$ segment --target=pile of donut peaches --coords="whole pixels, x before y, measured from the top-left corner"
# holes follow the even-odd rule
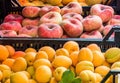
[[[65,6],[61,8],[57,6],[45,6],[41,7],[33,6],[27,6],[23,8],[21,14],[9,14],[4,18],[3,23],[0,24],[0,36],[3,37],[31,37],[50,38],[97,38],[102,39],[111,29],[114,25],[119,25],[120,23],[120,15],[115,14],[115,13],[114,9],[110,6],[101,4],[96,4],[92,6],[91,7],[88,15],[87,16],[83,16],[84,12],[82,6],[77,2],[70,2]],[[114,32],[111,36],[112,39],[114,36]]]

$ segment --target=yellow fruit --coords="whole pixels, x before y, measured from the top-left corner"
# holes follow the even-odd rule
[[[41,66],[40,66],[36,69],[35,74],[35,78],[37,82],[45,83],[49,82],[51,77],[52,77],[52,72],[50,68],[47,66],[43,65]]]
[[[48,56],[46,52],[44,51],[41,51],[37,52],[37,53],[35,57],[35,60],[43,58],[46,59],[48,59]]]
[[[23,57],[20,57],[16,58],[11,68],[12,70],[12,71],[16,72],[20,71],[24,71],[27,67],[27,63],[25,59]]]
[[[29,2],[25,3],[21,6],[37,6],[33,3]]]
[[[12,73],[12,71],[10,70],[3,70],[2,73],[3,75],[2,80],[5,80],[9,78]]]
[[[76,69],[74,70],[76,70],[76,74],[78,74],[84,70],[90,70],[94,72],[94,66],[92,62],[88,61],[81,61],[76,65]]]
[[[97,51],[96,50],[101,52],[101,51],[100,47],[96,44],[94,43],[92,43],[90,44],[86,47],[93,51]]]
[[[85,0],[76,0],[79,2],[85,2]]]
[[[52,77],[49,83],[57,83],[56,79],[54,78],[56,77]]]
[[[29,82],[27,83],[38,83],[33,79],[29,79]]]
[[[65,5],[69,4],[68,3],[76,1],[77,3],[77,0],[62,0],[62,4]]]
[[[66,41],[68,42],[64,43],[63,48],[67,49],[69,53],[70,54],[75,51],[79,51],[79,44],[77,42],[73,41]]]
[[[65,56],[56,56],[54,60],[52,62],[52,66],[56,68],[62,66],[68,68],[72,65],[72,61],[69,57]]]
[[[99,51],[93,51],[93,61],[92,62],[95,67],[102,65],[104,63],[105,59],[104,55]]]
[[[106,66],[110,68],[111,66],[112,65],[105,60],[102,65]]]
[[[15,72],[17,73],[13,73],[10,77],[10,83],[29,83],[28,78],[23,72]]]
[[[11,70],[10,67],[4,64],[0,64],[0,71],[9,70]]]
[[[106,66],[99,66],[95,68],[95,73],[99,73],[102,77],[106,76],[109,71],[110,71],[110,68]]]
[[[8,58],[1,63],[4,64],[10,67],[11,68],[15,60],[16,59]]]
[[[106,81],[105,83],[113,83],[113,76],[110,76]],[[115,75],[115,82],[116,83],[117,83],[119,82],[116,82],[116,78],[117,79]]]
[[[0,82],[2,80],[3,76],[3,74],[1,70],[0,72]]]
[[[94,83],[100,83],[101,82],[103,78],[99,73],[95,73],[96,77],[96,82]]]
[[[84,2],[80,2],[78,3],[82,6],[89,6]]]
[[[38,83],[33,79],[29,79],[29,82],[27,83]]]
[[[120,61],[116,62],[115,62],[111,65],[111,69],[118,68],[120,68]]]
[[[63,4],[62,3],[58,3],[60,4],[57,4],[57,6],[61,6],[62,8]]]
[[[5,83],[10,83],[10,78],[6,80],[5,79]]]
[[[35,0],[31,3],[33,3],[37,6],[45,6],[45,5],[42,1],[36,0]]]
[[[48,3],[53,5],[57,5],[61,3],[63,1],[61,0],[47,0]]]
[[[28,77],[29,80],[31,78],[31,74],[30,76],[29,72],[25,71],[19,71],[22,72]]]
[[[30,52],[38,52],[33,48],[27,48],[25,51],[25,53]]]
[[[75,73],[73,74],[77,74],[75,72],[75,67],[74,66],[70,66],[69,69],[73,72]]]
[[[80,49],[78,56],[78,60],[81,61],[91,61],[92,63],[93,59],[93,55],[92,51],[88,48],[86,47],[84,47]]]
[[[87,83],[96,83],[96,76],[92,71],[88,70],[83,70],[85,71],[80,72],[79,76],[83,82],[84,83],[84,82]]]
[[[97,4],[99,4],[103,1],[101,0],[85,0],[86,3],[90,6]]]
[[[35,71],[34,67],[32,66],[28,66],[30,67],[27,67],[26,71],[32,76],[34,75]]]
[[[41,51],[45,51],[47,53],[48,57],[48,58],[51,62],[54,58],[55,56],[55,51],[52,47],[48,46],[44,46],[40,48],[38,52]]]
[[[0,61],[2,61],[6,59],[7,59],[8,56],[9,58],[9,52],[7,48],[5,46],[1,45],[0,46]]]
[[[42,1],[44,3],[48,2],[46,1],[48,0],[39,0]]]
[[[34,60],[35,60],[36,53],[34,52],[27,52],[24,57],[26,61],[28,66],[33,65]]]
[[[113,63],[119,60],[120,58],[120,49],[117,47],[112,47],[110,48],[106,51],[104,56],[105,56],[107,62],[112,63]]]
[[[68,69],[64,67],[57,67],[54,71],[54,76],[57,81],[60,81],[64,72]]]
[[[72,52],[69,56],[72,61],[72,65],[75,66],[76,66],[76,65],[78,62],[78,53],[80,52],[74,51],[76,52]]]
[[[36,60],[33,64],[33,65],[36,70],[39,66],[44,65],[45,65],[51,68],[52,66],[49,60],[47,59],[40,59]]]
[[[56,50],[56,55],[59,56],[60,55],[69,56],[69,52],[64,48],[60,48]]]
[[[15,51],[14,47],[9,45],[5,45],[5,46],[8,50],[9,51],[9,55],[10,57],[14,55]]]

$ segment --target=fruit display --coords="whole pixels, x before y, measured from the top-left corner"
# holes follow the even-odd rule
[[[67,83],[64,81],[71,81],[68,83],[90,83],[88,82],[95,83],[100,83],[110,70],[119,70],[120,68],[120,48],[116,47],[112,47],[108,49],[105,51],[100,51],[103,49],[95,43],[88,44],[86,47],[79,47],[79,44],[75,41],[68,41],[64,43],[63,46],[57,49],[54,48],[50,46],[43,46],[38,49],[38,50],[34,48],[30,47],[28,47],[24,50],[17,50],[11,45],[0,45],[0,63],[1,61],[0,68],[0,81],[3,83]],[[111,77],[113,76],[109,77],[105,83],[112,83],[113,77]],[[75,82],[78,81],[80,82]]]
[[[28,37],[47,38],[88,38],[101,39],[106,36],[111,29],[114,25],[118,25],[120,24],[119,20],[119,16],[112,7],[107,5],[99,4],[92,5],[90,9],[88,14],[85,17],[83,7],[77,2],[71,2],[66,5],[67,6],[62,7],[56,6],[51,6],[49,5],[41,7],[35,6],[27,6],[22,8],[21,14],[13,14],[11,13],[5,16],[3,21],[4,22],[0,24],[0,36],[3,37]],[[114,37],[114,32],[111,37],[110,35],[110,39]]]
[[[71,2],[78,2],[80,5],[85,6],[90,6],[96,4],[101,4],[99,3],[104,4],[108,4],[112,1],[110,0],[18,0],[19,4],[22,6],[44,6],[49,5],[60,6],[64,6]]]

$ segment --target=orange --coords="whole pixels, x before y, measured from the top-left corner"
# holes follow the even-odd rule
[[[52,61],[54,59],[56,51],[55,53],[55,51],[52,47],[48,46],[44,46],[40,48],[38,52],[41,51],[45,51],[47,53],[48,57],[49,60]]]
[[[11,68],[15,60],[16,59],[8,58],[1,63],[4,64],[10,67]]]
[[[9,55],[10,57],[14,55],[15,51],[14,47],[10,45],[5,45],[5,46],[8,50],[9,51]]]
[[[35,57],[35,60],[43,58],[46,59],[48,59],[48,54],[44,51],[41,51],[37,52],[37,53]]]
[[[7,59],[8,56],[9,58],[9,52],[7,48],[3,45],[0,45],[0,61],[2,61],[6,59]]]
[[[33,48],[27,48],[25,51],[25,53],[30,52],[38,52]]]
[[[73,41],[68,41],[64,43],[63,48],[67,49],[69,53],[70,54],[75,51],[79,51],[79,44],[77,42]]]
[[[76,52],[72,52],[69,56],[72,61],[72,65],[75,66],[76,66],[76,65],[78,62],[78,53],[80,52],[74,51]]]
[[[92,43],[87,46],[90,50],[95,51],[96,50],[101,52],[101,51],[100,47],[96,44],[94,43]]]
[[[23,57],[27,54],[25,52],[21,51],[16,51],[12,57],[11,58],[15,59],[19,57]]]
[[[92,52],[89,48],[85,47],[84,47],[80,49],[82,50],[79,51],[78,58],[79,61],[91,61],[92,63],[93,59],[93,55]]]

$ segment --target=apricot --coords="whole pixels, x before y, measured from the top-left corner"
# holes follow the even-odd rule
[[[109,71],[110,71],[110,68],[106,66],[99,66],[95,68],[95,73],[99,73],[102,77],[106,76]]]
[[[96,83],[96,77],[95,73],[89,70],[85,70],[83,71],[79,74],[79,75],[83,82],[84,83]]]
[[[63,48],[67,49],[69,53],[70,54],[75,51],[79,51],[80,47],[79,49],[79,44],[77,42],[73,41],[68,41],[64,43]]]
[[[60,48],[56,50],[56,54],[57,56],[62,55],[69,56],[69,54],[68,50],[67,50],[64,48]]]
[[[76,65],[78,62],[78,53],[80,52],[74,51],[76,52],[72,52],[69,56],[72,61],[72,65],[75,66],[76,66]]]
[[[56,68],[62,66],[68,68],[72,65],[72,61],[69,57],[65,56],[56,56],[52,62],[52,66]]]
[[[3,74],[1,70],[0,73],[0,82],[2,80]]]
[[[84,47],[80,49],[78,56],[78,60],[81,61],[85,61],[86,60],[87,61],[91,61],[92,63],[93,59],[93,55],[92,51],[88,48],[86,47]]]
[[[104,63],[105,59],[104,55],[99,51],[93,51],[93,59],[92,63],[93,63],[95,67],[102,65]]]
[[[37,52],[36,49],[32,48],[27,48],[26,50],[25,48],[25,53],[30,52]]]
[[[47,53],[48,57],[48,58],[51,62],[54,58],[55,56],[55,51],[52,47],[48,46],[45,46],[41,47],[38,51],[38,52],[41,51],[45,51]]]
[[[96,50],[101,52],[101,51],[100,47],[96,44],[94,43],[92,43],[90,44],[86,47],[93,51],[95,51]]]
[[[47,59],[39,59],[35,61],[34,61],[33,65],[36,70],[39,66],[44,65],[45,65],[51,68],[52,66],[49,60]]]
[[[51,77],[52,77],[52,71],[51,70],[48,66],[42,65],[38,67],[35,72],[35,80],[40,83],[45,83],[49,82]]]
[[[110,63],[113,63],[119,60],[120,58],[120,49],[117,47],[112,47],[110,48],[106,51],[104,56],[105,56],[106,61]]]
[[[24,71],[27,67],[27,63],[25,59],[23,57],[20,57],[16,58],[11,68],[12,70],[12,71],[16,72],[20,71]]]
[[[24,57],[26,53],[23,51],[15,51],[14,55],[10,57],[14,59],[15,59],[19,57]]]
[[[42,58],[47,59],[48,59],[48,54],[44,51],[41,51],[37,52],[37,53],[35,57],[35,60],[42,59]]]
[[[26,73],[20,72],[15,72],[17,73],[13,73],[10,77],[10,82],[13,83],[28,83],[28,77],[24,74]]]
[[[15,51],[15,48],[13,46],[9,45],[5,45],[5,46],[8,50],[9,51],[9,55],[10,57],[14,55]]]
[[[76,74],[78,74],[84,70],[92,70],[90,71],[94,72],[94,66],[92,62],[88,61],[80,61],[80,62],[76,64],[76,70],[75,68]]]
[[[7,48],[3,45],[0,45],[0,61],[2,61],[6,59],[7,59],[8,56],[9,58],[9,52]]]
[[[4,64],[10,67],[11,68],[15,60],[16,59],[8,58],[1,63]]]

